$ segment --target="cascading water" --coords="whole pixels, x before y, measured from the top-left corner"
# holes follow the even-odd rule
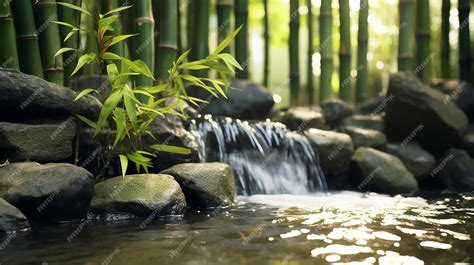
[[[216,161],[228,163],[233,167],[237,181],[238,193],[242,195],[263,194],[305,194],[316,191],[326,191],[327,187],[325,179],[319,164],[318,154],[311,146],[306,136],[293,132],[288,131],[283,124],[271,122],[251,122],[222,118],[213,119],[209,114],[203,118],[191,121],[190,130],[198,135],[200,148],[199,153],[201,162],[212,162]]]

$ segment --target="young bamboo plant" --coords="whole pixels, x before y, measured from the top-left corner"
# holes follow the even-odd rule
[[[157,143],[150,146],[143,146],[142,137],[147,135],[154,138],[150,128],[151,123],[156,117],[166,115],[184,115],[176,110],[176,106],[182,107],[184,101],[197,105],[206,101],[187,96],[185,89],[186,83],[206,90],[216,96],[220,95],[226,97],[226,90],[230,84],[229,76],[235,73],[235,68],[240,69],[242,68],[230,54],[222,52],[235,36],[240,29],[232,33],[207,57],[197,61],[189,62],[185,61],[189,54],[189,50],[182,54],[173,64],[167,79],[157,86],[143,86],[137,87],[129,81],[129,77],[143,76],[154,80],[152,72],[146,64],[140,60],[133,61],[111,52],[109,48],[135,35],[124,35],[114,36],[111,32],[115,29],[111,26],[118,17],[117,13],[130,7],[124,6],[109,11],[103,15],[99,15],[97,32],[85,32],[94,35],[100,48],[98,53],[86,53],[80,57],[72,75],[77,74],[85,65],[96,64],[106,70],[107,76],[112,88],[106,98],[97,121],[93,121],[84,117],[78,116],[82,121],[95,129],[96,133],[107,133],[108,128],[112,129],[110,136],[110,150],[106,163],[106,167],[113,158],[118,157],[120,161],[123,176],[125,176],[130,161],[135,164],[137,171],[143,169],[148,172],[155,151],[183,154],[189,154],[190,150],[180,147]],[[220,75],[220,80],[196,77],[191,73],[204,69],[214,70]],[[82,12],[88,16],[92,15],[88,11],[76,6],[65,3],[57,3]],[[77,95],[76,100],[90,93],[104,93],[93,89],[86,89]],[[58,22],[71,28],[72,35],[85,29],[62,22]],[[176,105],[166,105],[164,96],[173,98]],[[58,56],[74,48],[62,48],[55,54]],[[143,95],[147,97],[147,102],[138,101],[138,95]],[[116,65],[120,63],[120,70]],[[183,73],[188,70],[188,74]]]

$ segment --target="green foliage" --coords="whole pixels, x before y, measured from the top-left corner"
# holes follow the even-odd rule
[[[111,152],[109,160],[118,156],[121,164],[122,175],[125,175],[130,161],[134,163],[137,171],[143,170],[147,172],[152,165],[153,151],[183,154],[189,154],[190,150],[186,148],[157,143],[150,146],[143,146],[142,137],[147,136],[154,137],[149,127],[156,118],[167,114],[182,116],[183,101],[197,106],[205,101],[188,96],[184,87],[188,84],[204,89],[216,96],[220,95],[226,97],[226,89],[230,86],[229,76],[235,74],[235,68],[242,69],[238,62],[229,53],[220,53],[228,45],[238,32],[240,28],[231,34],[207,57],[197,61],[187,62],[186,59],[190,52],[189,50],[183,53],[176,61],[168,72],[168,78],[161,83],[150,87],[137,87],[128,77],[133,76],[144,76],[154,80],[153,74],[145,63],[140,60],[132,61],[126,58],[108,51],[110,47],[135,35],[112,36],[107,34],[115,30],[111,25],[118,17],[117,13],[130,7],[120,7],[99,16],[97,32],[87,32],[97,39],[99,50],[98,54],[92,53],[83,54],[80,58],[72,75],[76,74],[86,65],[93,63],[98,64],[102,70],[106,70],[108,80],[111,85],[111,90],[106,98],[97,121],[93,121],[81,116],[79,117],[82,121],[95,129],[96,135],[110,130],[112,138],[110,142]],[[219,80],[196,77],[191,73],[201,69],[215,70],[220,78]],[[71,28],[70,34],[73,35],[85,30],[80,27],[61,22],[55,23]],[[79,7],[64,3],[58,3],[89,16],[89,12]],[[76,100],[88,94],[101,92],[88,88],[78,94]],[[165,105],[165,97],[173,98],[176,105]],[[68,48],[61,48],[55,56],[74,49]],[[148,97],[145,103],[138,100],[139,94]],[[116,65],[120,64],[120,70]],[[177,111],[177,107],[182,111]]]

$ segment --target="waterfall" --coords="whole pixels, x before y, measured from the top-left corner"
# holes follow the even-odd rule
[[[230,164],[233,168],[237,183],[238,193],[242,195],[263,194],[305,194],[317,191],[326,191],[327,187],[325,179],[319,164],[319,158],[316,150],[314,150],[306,136],[287,130],[283,124],[268,121],[262,122],[252,122],[223,118],[213,119],[210,115],[192,121],[189,129],[199,137],[199,157],[202,162],[224,162]]]

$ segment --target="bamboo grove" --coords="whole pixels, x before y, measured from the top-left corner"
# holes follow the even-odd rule
[[[62,47],[73,47],[85,51],[93,51],[99,49],[87,36],[70,36],[64,26],[53,21],[60,21],[75,25],[80,23],[81,27],[93,31],[95,23],[81,13],[56,3],[63,2],[76,5],[93,14],[103,13],[121,6],[131,5],[112,26],[118,30],[114,34],[136,34],[136,38],[130,38],[124,43],[113,47],[113,53],[144,61],[157,77],[157,82],[167,77],[167,72],[173,65],[178,53],[191,48],[190,59],[197,60],[209,54],[209,36],[212,10],[217,10],[217,36],[216,43],[226,37],[233,27],[243,26],[241,32],[236,36],[233,49],[226,48],[226,52],[232,52],[244,69],[236,73],[238,78],[251,79],[249,37],[249,0],[243,0],[91,0],[13,0],[0,0],[0,66],[19,70],[61,85],[70,85],[73,67],[77,62],[77,52],[69,51],[55,58],[54,53]],[[321,0],[319,12],[315,8],[315,0],[289,0],[288,5],[289,15],[288,19],[289,77],[291,104],[313,104],[332,97],[338,97],[348,102],[360,102],[367,99],[369,87],[368,77],[369,69],[367,60],[369,37],[369,26],[368,19],[370,12],[369,0],[359,0],[357,43],[351,43],[351,30],[349,0]],[[413,71],[427,84],[432,82],[432,56],[439,49],[440,78],[453,78],[450,62],[451,50],[449,41],[451,0],[442,0],[440,47],[430,47],[431,28],[429,0],[399,0],[398,71]],[[458,0],[459,26],[459,66],[461,79],[472,82],[472,65],[469,20],[470,0]],[[269,15],[272,0],[260,0],[264,11],[263,28],[263,85],[269,86],[271,60],[270,55],[270,23],[283,23]],[[303,5],[307,7],[308,45],[305,62],[307,80],[303,82],[300,71],[300,9]],[[334,21],[333,16],[335,1],[339,9],[339,65],[334,65],[333,29]],[[313,80],[313,56],[316,51],[320,54],[320,72],[319,83],[315,84]],[[332,78],[335,71],[339,74],[338,95],[334,95]],[[154,81],[145,77],[137,77],[135,83],[145,86],[151,85]],[[98,73],[91,65],[83,69],[83,75]],[[319,34],[319,45],[314,45],[315,31]],[[199,76],[208,76],[207,70],[201,70]],[[356,55],[352,53],[352,45],[356,46]]]

